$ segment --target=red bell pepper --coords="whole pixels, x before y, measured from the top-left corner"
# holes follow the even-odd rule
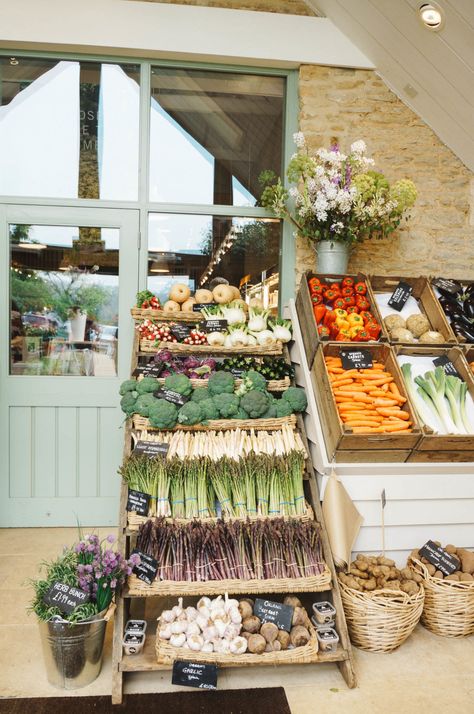
[[[311,301],[313,305],[313,307],[323,303],[323,296],[320,294],[313,294],[311,297]]]
[[[350,287],[354,286],[354,279],[350,277],[345,277],[342,281],[342,285],[345,287]]]
[[[357,314],[359,313],[359,309],[356,305],[354,306],[349,306],[347,309],[348,316],[350,314]]]
[[[360,312],[359,313],[365,322],[374,321],[375,321],[375,318],[371,312],[367,310],[360,310],[360,308],[359,307]]]
[[[308,279],[308,284],[310,291],[314,289],[314,287],[320,285],[320,279],[316,277],[315,277]]]
[[[330,338],[331,340],[335,340],[340,331],[341,328],[339,326],[336,321],[335,321],[331,323],[330,328]]]
[[[371,338],[368,332],[365,329],[359,332],[358,332],[356,336],[354,337],[354,341],[361,342],[366,342],[370,341]]]
[[[336,290],[332,288],[330,288],[325,290],[323,294],[326,301],[331,302],[340,296],[340,294],[339,290]]]
[[[347,287],[343,287],[341,292],[343,297],[349,296],[353,296],[354,294],[354,288],[350,286],[345,286]]]
[[[318,328],[318,333],[321,338],[330,337],[330,329],[327,327],[323,325],[320,325]]]
[[[357,295],[355,299],[355,303],[360,309],[361,310],[370,310],[370,303],[364,296],[358,295]]]
[[[337,316],[335,310],[326,310],[326,313],[323,320],[323,324],[328,327],[330,327],[335,321]]]
[[[355,306],[356,304],[356,298],[353,296],[347,296],[343,298],[344,302],[344,309],[347,309],[348,307]]]
[[[336,341],[351,341],[350,331],[347,329],[343,329],[341,330],[340,330],[336,337]]]
[[[317,325],[318,325],[323,322],[324,317],[326,313],[327,309],[325,305],[321,304],[314,307],[313,311]]]
[[[333,306],[336,310],[338,308],[341,309],[345,309],[345,299],[342,297],[337,297],[333,302]]]
[[[360,295],[365,295],[367,291],[367,287],[365,283],[366,282],[361,281],[357,283],[356,283],[354,287],[355,292]]]
[[[365,324],[365,329],[368,333],[369,334],[371,339],[376,340],[378,339],[381,331],[381,326],[376,322],[375,321],[371,322],[370,321]]]
[[[329,287],[332,289],[336,290],[340,292],[341,288],[341,286],[339,282],[332,282]]]
[[[323,295],[324,289],[325,288],[321,285],[320,284],[316,285],[312,286],[314,287],[310,287],[310,295],[319,294]]]

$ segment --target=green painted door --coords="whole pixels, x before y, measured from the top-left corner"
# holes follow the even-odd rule
[[[117,470],[121,460],[123,439],[123,416],[119,407],[119,383],[128,377],[133,330],[130,311],[138,285],[139,211],[106,208],[45,207],[0,205],[1,285],[2,344],[0,370],[1,411],[0,416],[1,462],[0,525],[4,527],[39,526],[103,526],[117,523],[119,485]]]

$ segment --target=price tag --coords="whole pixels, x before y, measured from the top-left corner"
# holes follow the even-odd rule
[[[172,677],[172,684],[175,685],[185,686],[203,689],[217,690],[217,678],[218,670],[217,665],[198,662],[176,660],[173,664]]]
[[[43,599],[47,605],[56,606],[65,614],[70,614],[78,606],[87,603],[90,599],[90,595],[79,588],[55,581],[46,592]]]
[[[161,388],[153,393],[156,398],[160,399],[164,399],[179,406],[183,406],[188,400],[189,402],[189,397],[184,396],[179,393],[175,391],[164,388]]]
[[[458,558],[449,554],[442,548],[436,545],[433,541],[429,540],[419,551],[420,557],[424,557],[433,565],[445,575],[449,575],[459,568],[460,563]]]
[[[456,369],[454,365],[445,354],[433,360],[434,367],[441,366],[444,370],[447,375],[457,376],[456,377],[462,380],[462,377]]]
[[[228,325],[228,321],[225,319],[221,319],[215,318],[217,319],[208,319],[200,323],[200,327],[203,331],[208,333],[213,332],[221,332],[227,329]]]
[[[449,279],[441,278],[436,278],[432,281],[432,285],[444,291],[454,295],[455,294],[462,291],[462,285],[453,280]]]
[[[271,622],[277,625],[280,630],[284,630],[290,632],[292,625],[292,620],[294,611],[294,607],[284,604],[257,598],[255,601],[254,614],[263,622]]]
[[[242,369],[230,369],[231,374],[236,378],[240,379],[246,372],[246,370]]]
[[[134,453],[146,455],[151,458],[158,457],[164,457],[167,455],[169,448],[169,444],[159,442],[143,441],[139,440],[136,444],[133,451]]]
[[[401,311],[406,303],[412,292],[413,288],[407,282],[400,281],[389,300],[388,305],[397,311]]]
[[[185,338],[189,337],[191,329],[188,325],[182,324],[170,325],[170,331],[172,335],[178,339],[178,341],[184,340]]]
[[[204,309],[208,309],[212,304],[213,303],[194,303],[192,307],[192,311],[195,312],[200,312]]]
[[[155,579],[158,569],[158,562],[152,557],[143,553],[135,548],[131,553],[140,555],[141,561],[139,565],[134,566],[133,571],[136,576],[141,580],[145,582],[150,586]]]
[[[165,367],[165,363],[161,361],[150,361],[147,365],[139,366],[133,371],[133,376],[138,377],[136,376],[142,375],[145,377],[154,377],[158,378]]]
[[[340,356],[343,369],[347,370],[354,369],[370,369],[373,365],[373,360],[370,351],[366,350],[340,350]]]
[[[128,512],[135,511],[138,515],[147,516],[149,507],[150,495],[140,491],[134,490],[129,488],[126,509]]]

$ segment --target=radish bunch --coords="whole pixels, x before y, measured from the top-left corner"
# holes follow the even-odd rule
[[[144,339],[153,341],[170,342],[178,342],[177,338],[172,335],[169,324],[163,323],[154,323],[152,320],[146,319],[137,327],[140,335],[140,339]]]
[[[190,345],[199,345],[207,343],[207,334],[199,329],[194,329],[190,331],[189,337],[184,338],[183,343]]]

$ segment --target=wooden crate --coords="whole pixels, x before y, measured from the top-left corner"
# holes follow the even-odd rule
[[[372,292],[376,297],[378,293],[390,293],[394,291],[400,281],[407,282],[412,288],[412,296],[417,300],[419,308],[426,317],[430,323],[432,330],[440,333],[445,337],[445,342],[439,344],[448,344],[452,345],[457,344],[457,339],[448,323],[428,280],[424,277],[374,276],[370,275],[369,279]],[[392,341],[388,335],[388,338],[391,344],[405,344],[413,346],[414,343],[410,343],[401,341]],[[393,310],[393,314],[397,314],[397,310]]]
[[[423,425],[421,429],[422,434],[414,452],[408,460],[418,462],[447,462],[451,461],[462,462],[469,462],[474,461],[474,435],[440,435],[433,432],[430,428]],[[441,356],[446,356],[451,361],[462,378],[467,383],[468,391],[474,400],[474,378],[461,348],[457,346],[446,347],[414,346],[409,347],[400,345],[393,348],[396,355],[432,356],[434,359]]]
[[[313,387],[320,415],[328,457],[340,462],[362,463],[367,462],[405,462],[420,438],[421,433],[409,401],[403,405],[403,409],[409,412],[413,427],[412,432],[405,434],[395,433],[381,434],[354,434],[352,430],[344,425],[339,417],[328,374],[324,360],[325,356],[337,356],[342,348],[347,348],[349,343],[329,343],[318,348],[311,373]],[[402,395],[407,396],[401,372],[392,349],[387,345],[364,344],[355,346],[371,352],[373,359],[383,363],[392,375]]]
[[[465,340],[467,339],[463,336],[455,332],[451,326],[451,329],[456,338],[458,343],[464,346],[468,349],[473,346],[473,343]],[[438,305],[448,324],[450,326],[450,321],[449,317],[445,314],[443,309],[435,292],[434,286],[432,284],[436,278],[431,276],[430,279],[430,285]],[[455,282],[460,283],[463,287],[467,287],[473,284],[474,282],[473,280],[468,280],[464,279],[460,280],[456,279],[453,279]],[[473,329],[474,332],[474,326]]]
[[[381,326],[382,329],[379,341],[370,341],[369,345],[388,341],[388,336],[383,326],[382,320],[373,294],[370,286],[370,282],[367,276],[361,273],[356,275],[320,274],[311,271],[307,271],[302,278],[296,299],[296,308],[300,324],[304,347],[308,365],[311,369],[319,343],[327,343],[328,339],[321,339],[318,334],[308,284],[308,280],[313,277],[317,277],[326,282],[339,282],[345,277],[352,277],[356,282],[363,281],[367,283],[367,297],[371,305],[371,311]]]

